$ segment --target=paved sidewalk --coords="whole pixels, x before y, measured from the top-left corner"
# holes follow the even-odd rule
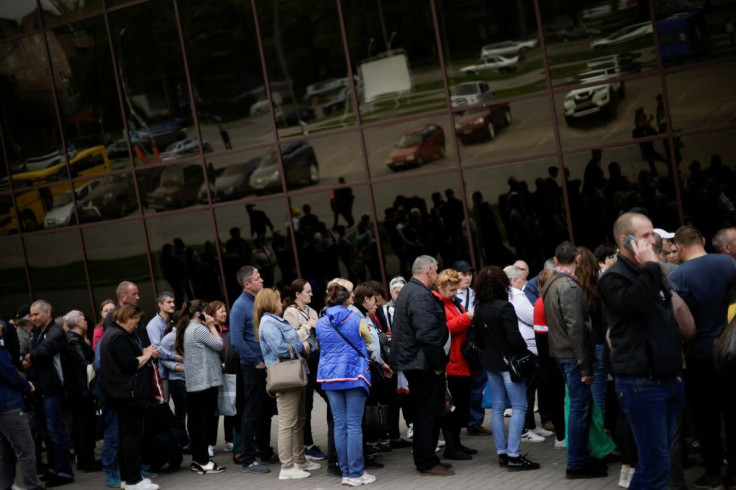
[[[554,450],[554,436],[541,443],[522,443],[522,453],[527,453],[530,459],[541,464],[541,470],[511,473],[498,467],[492,436],[467,436],[463,430],[463,443],[480,451],[471,461],[452,461],[456,474],[450,477],[424,477],[415,471],[409,447],[384,454],[385,469],[367,470],[377,477],[377,482],[367,487],[373,489],[464,489],[485,488],[517,490],[522,489],[613,489],[617,488],[620,465],[616,464],[609,465],[609,478],[582,480],[565,480],[565,450]],[[241,466],[232,464],[232,454],[223,452],[222,422],[214,460],[229,467],[224,473],[213,475],[197,475],[189,470],[190,457],[186,454],[181,471],[171,474],[162,474],[154,480],[163,489],[184,490],[218,488],[298,489],[303,490],[334,489],[340,487],[340,479],[327,474],[325,467],[312,473],[311,478],[295,481],[278,481],[279,466],[273,467],[271,473],[263,475],[241,473]],[[321,398],[316,397],[313,418],[314,439],[323,450],[327,449],[326,438],[325,405]],[[62,488],[77,489],[105,489],[104,473],[76,473],[76,483]],[[687,471],[688,484],[692,489],[692,483],[702,472],[702,468],[693,468]],[[276,445],[277,417],[272,422],[272,445]],[[490,411],[487,411],[485,425],[490,426]]]

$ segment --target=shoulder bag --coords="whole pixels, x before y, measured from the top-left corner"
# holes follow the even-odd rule
[[[484,327],[489,334],[499,352],[502,356],[504,362],[509,370],[510,376],[513,382],[517,382],[525,380],[528,377],[538,368],[537,357],[531,352],[527,350],[524,354],[520,354],[512,356],[507,355],[500,347],[492,332],[485,323]]]
[[[279,359],[278,362],[267,367],[266,391],[272,396],[277,393],[297,390],[306,387],[308,381],[305,361],[292,345],[289,344],[290,359],[286,360]]]
[[[482,370],[483,349],[477,343],[475,327],[471,326],[467,331],[467,336],[465,341],[461,344],[460,348],[461,352],[472,371],[473,370]]]

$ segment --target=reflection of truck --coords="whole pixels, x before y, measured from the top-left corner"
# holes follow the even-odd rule
[[[699,12],[681,12],[668,17],[657,22],[657,29],[662,59],[666,62],[681,59],[695,58],[706,53],[710,50],[710,40],[705,21],[703,15]]]
[[[16,193],[16,207],[11,205],[4,209],[0,209],[0,234],[18,230],[19,224],[23,231],[32,231],[38,229],[44,222],[46,213],[50,209],[55,198],[61,194],[69,191],[69,184],[58,184],[45,187],[25,190],[24,187],[30,187],[41,186],[55,182],[67,180],[67,167],[64,161],[40,170],[16,173],[11,176],[16,189],[21,188],[22,192]],[[109,173],[111,169],[105,146],[96,146],[79,152],[69,163],[72,178]],[[5,178],[3,183],[8,185],[8,178]]]

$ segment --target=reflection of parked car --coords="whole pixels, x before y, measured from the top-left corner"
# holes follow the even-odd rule
[[[591,28],[581,25],[574,26],[574,25],[564,26],[549,37],[553,40],[567,42],[567,41],[583,39],[601,35],[601,30]]]
[[[300,122],[308,122],[315,119],[316,115],[312,108],[302,108],[298,109],[294,109],[283,111],[278,111],[275,116],[276,118],[277,127],[283,128],[297,125]]]
[[[109,159],[125,159],[129,158],[128,144],[126,140],[120,140],[113,143],[106,148],[107,154]]]
[[[326,115],[330,114],[334,112],[341,111],[345,109],[348,100],[349,94],[349,88],[345,87],[337,95],[323,105],[323,113]]]
[[[172,144],[167,147],[165,151],[161,153],[161,160],[168,160],[184,158],[188,156],[197,155],[199,152],[199,140],[195,138],[188,138]],[[211,144],[205,141],[203,144],[204,153],[211,153],[213,150]]]
[[[623,44],[646,36],[652,34],[653,30],[651,21],[647,21],[625,27],[616,31],[605,38],[599,39],[592,41],[590,45],[591,49],[596,49]]]
[[[538,43],[538,39],[532,39],[530,40],[510,41],[505,41],[487,45],[482,47],[481,54],[481,58],[493,55],[519,55],[527,50],[535,48]]]
[[[319,167],[313,148],[309,143],[302,141],[295,141],[280,145],[281,156],[286,173],[287,185],[291,188],[299,186],[315,184],[319,182]],[[257,192],[277,192],[281,190],[281,178],[276,151],[272,149],[262,157],[258,166],[250,177],[250,187]]]
[[[489,138],[494,140],[497,130],[510,124],[512,120],[509,104],[505,103],[503,104],[493,104],[472,109],[465,112],[463,116],[455,125],[456,133],[461,143],[466,144],[475,140]]]
[[[218,169],[215,173],[215,181],[213,194],[212,196],[215,201],[222,201],[234,199],[245,196],[250,189],[249,179],[252,174],[258,166],[262,157],[257,157],[249,160],[245,163],[241,163],[230,165],[222,169]],[[198,194],[198,201],[207,203],[206,188],[206,183],[203,183]]]
[[[251,116],[268,113],[270,104],[269,105],[269,100],[265,98],[261,98],[261,99],[251,105],[249,110]],[[281,95],[277,92],[272,93],[273,102],[277,105],[281,105],[282,101]]]
[[[598,113],[605,112],[612,116],[616,115],[618,100],[625,96],[625,86],[623,82],[618,82],[617,85],[610,83],[606,83],[594,86],[572,90],[564,97],[564,111],[566,123],[571,126],[576,119]],[[612,70],[598,70],[579,74],[572,79],[580,83],[603,81],[618,75]]]
[[[161,173],[160,180],[158,187],[145,196],[145,201],[147,205],[158,211],[169,209],[183,208],[196,202],[198,193],[204,180],[204,178],[201,166],[197,164],[192,164],[188,165],[167,168]]]
[[[641,55],[637,53],[620,53],[616,54],[592,59],[587,62],[588,69],[592,71],[603,70],[611,70],[620,75],[636,73],[641,72],[641,63],[637,60]]]
[[[123,175],[112,175],[104,177],[100,182],[80,203],[80,221],[84,222],[95,221],[101,219],[112,219],[126,216],[138,208],[133,181],[129,174]]]
[[[471,105],[492,100],[496,98],[494,91],[490,87],[487,82],[481,81],[473,81],[458,84],[451,89],[451,103],[453,107],[465,105]]]
[[[514,71],[518,68],[519,56],[510,56],[492,55],[482,58],[477,64],[464,67],[459,70],[464,74],[473,75],[488,71],[496,71],[501,72]]]
[[[51,228],[63,226],[67,226],[73,223],[75,219],[74,210],[74,204],[72,198],[72,191],[58,195],[54,200],[51,209],[45,214],[44,225],[45,228]],[[75,191],[78,206],[81,206],[81,201],[87,197],[91,191],[101,184],[102,180],[95,180],[84,185]]]
[[[303,97],[303,101],[309,101],[312,97],[322,95],[341,88],[348,86],[348,79],[346,78],[335,78],[326,80],[309,85],[306,89],[306,92]]]
[[[387,166],[395,171],[403,167],[416,165],[420,165],[432,159],[444,157],[446,153],[445,144],[445,135],[441,126],[432,123],[404,132],[400,137],[394,148],[390,153],[386,161]]]

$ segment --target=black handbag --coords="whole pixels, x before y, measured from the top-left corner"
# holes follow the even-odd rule
[[[493,334],[486,324],[483,325],[489,334],[492,340],[501,354],[504,362],[509,370],[510,376],[512,381],[515,382],[523,381],[538,369],[538,363],[537,356],[528,350],[523,354],[519,354],[511,356],[507,355],[500,347]]]
[[[474,327],[471,326],[467,332],[467,339],[460,345],[460,350],[471,370],[482,370],[483,350],[478,344],[476,338],[476,333]]]

